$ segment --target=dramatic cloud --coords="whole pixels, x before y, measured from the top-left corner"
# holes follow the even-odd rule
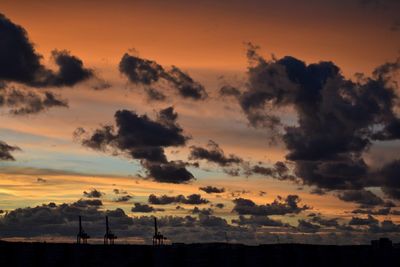
[[[79,128],[75,131],[75,138],[81,141],[82,145],[97,150],[105,152],[110,151],[113,155],[123,154],[134,159],[138,159],[147,171],[148,175],[158,182],[177,183],[184,183],[194,179],[193,175],[186,169],[186,163],[179,161],[168,161],[164,152],[164,148],[169,147],[184,146],[189,138],[183,134],[183,130],[176,122],[178,114],[174,112],[173,108],[169,107],[160,111],[154,121],[146,115],[141,116],[132,111],[124,110],[116,111],[115,116],[117,130],[112,126],[105,126],[96,130],[91,134],[86,133],[85,129]]]
[[[400,200],[400,160],[396,160],[383,166],[378,172],[373,174],[377,177],[376,182],[377,184],[382,186],[382,190],[389,196],[395,199]]]
[[[233,201],[235,205],[233,211],[241,215],[266,215],[264,216],[274,215],[297,214],[304,210],[311,209],[307,205],[299,206],[300,198],[296,195],[289,195],[284,199],[279,196],[276,200],[269,204],[262,205],[258,205],[251,200],[250,199],[238,198]]]
[[[152,212],[161,211],[165,211],[162,209],[156,209],[149,205],[145,204],[138,203],[134,203],[134,207],[132,207],[131,211],[134,212],[148,213]]]
[[[209,194],[214,193],[224,193],[225,191],[225,189],[224,188],[220,188],[211,186],[208,186],[204,187],[200,187],[199,190],[201,190]]]
[[[284,162],[278,161],[271,167],[266,167],[259,165],[252,166],[249,170],[247,170],[246,174],[250,175],[259,174],[265,176],[271,177],[275,179],[282,180],[289,180],[294,182],[298,182],[298,180],[294,175],[290,174],[290,170]]]
[[[225,155],[223,150],[220,148],[218,144],[211,140],[208,141],[207,148],[192,146],[191,147],[191,152],[189,158],[189,159],[194,160],[207,160],[208,162],[212,162],[217,164],[222,167],[229,166],[233,164],[238,164],[243,162],[244,161],[240,158],[232,154],[228,156]]]
[[[283,141],[289,151],[285,158],[295,163],[294,173],[307,185],[314,186],[326,190],[359,190],[365,187],[374,186],[381,187],[387,195],[396,198],[396,193],[400,185],[392,179],[391,172],[396,170],[395,164],[389,165],[380,172],[382,179],[371,178],[371,170],[362,157],[374,140],[395,140],[400,138],[400,119],[394,110],[399,101],[396,92],[398,88],[392,78],[394,74],[400,67],[400,60],[393,62],[387,63],[375,69],[372,77],[365,77],[360,75],[356,81],[346,79],[341,73],[341,69],[331,62],[321,62],[308,65],[301,60],[288,56],[278,59],[266,60],[257,54],[257,47],[250,45],[248,52],[250,64],[248,71],[248,84],[246,90],[238,98],[242,109],[252,124],[283,125],[273,115],[276,109],[290,107],[294,109],[298,117],[297,125],[279,127]]]
[[[151,194],[148,199],[148,202],[155,205],[164,205],[176,203],[187,204],[193,205],[206,204],[210,202],[206,199],[202,198],[200,194],[195,194],[189,195],[186,197],[182,195],[172,196],[163,195],[159,197],[153,194]]]
[[[15,159],[11,153],[16,151],[20,151],[21,150],[19,147],[15,146],[8,145],[8,144],[0,140],[0,161],[14,161]]]
[[[84,191],[83,194],[85,197],[90,198],[101,198],[104,194],[104,193],[99,191],[95,189],[92,189],[92,190],[88,192]]]
[[[9,82],[16,82],[25,84],[31,86],[37,87],[58,86],[72,86],[79,82],[87,79],[93,76],[92,70],[84,68],[82,61],[78,58],[72,55],[67,51],[58,51],[56,50],[52,52],[52,59],[59,68],[57,72],[52,71],[41,64],[42,56],[36,53],[33,45],[29,39],[26,30],[20,26],[13,23],[1,13],[0,16],[0,38],[2,41],[0,47],[0,79]]]
[[[353,217],[352,218],[349,223],[349,225],[358,226],[370,225],[374,225],[379,223],[379,221],[371,215],[367,215],[369,216],[367,218]]]
[[[34,90],[22,89],[17,89],[13,87],[7,87],[0,90],[0,107],[8,107],[10,113],[16,115],[20,115],[35,114],[49,109],[53,107],[68,107],[68,104],[66,100],[61,99],[56,95],[51,92],[47,91],[43,92],[38,92]]]
[[[146,92],[151,100],[164,100],[165,96],[162,92],[147,87],[162,81],[166,82],[174,88],[181,97],[196,100],[201,100],[206,98],[207,94],[203,86],[199,83],[193,80],[190,76],[173,65],[170,70],[163,69],[163,67],[154,61],[144,59],[128,54],[124,54],[119,64],[119,71],[128,77],[129,81],[135,84],[140,84],[146,86]]]
[[[384,205],[384,201],[379,197],[370,191],[366,190],[346,190],[338,195],[339,199],[340,199],[347,202],[354,202],[359,204],[364,207],[380,205]]]

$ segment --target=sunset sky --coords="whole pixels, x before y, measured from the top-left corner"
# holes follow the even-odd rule
[[[73,242],[77,231],[77,216],[82,215],[85,229],[95,240],[104,234],[104,216],[109,215],[111,226],[122,243],[149,243],[152,235],[152,216],[159,218],[161,231],[173,242],[204,242],[225,241],[250,244],[289,242],[332,244],[360,244],[383,235],[400,242],[400,88],[400,2],[396,0],[256,0],[184,1],[62,0],[58,1],[0,0],[0,240],[39,240]]]

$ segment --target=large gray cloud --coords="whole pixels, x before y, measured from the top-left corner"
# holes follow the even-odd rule
[[[159,205],[164,205],[176,203],[186,204],[195,205],[202,204],[206,204],[210,202],[206,199],[202,198],[200,194],[194,194],[186,196],[182,195],[172,196],[164,195],[157,197],[156,195],[152,194],[148,197],[148,202],[152,204]]]
[[[100,198],[106,194],[94,188],[89,191],[84,191],[83,194],[85,197],[90,198]]]
[[[152,212],[161,211],[165,211],[162,209],[157,209],[149,205],[140,203],[134,203],[134,207],[131,208],[131,211],[134,212],[148,213]]]
[[[251,200],[250,199],[238,198],[233,201],[235,205],[233,211],[241,215],[278,215],[293,214],[297,214],[305,210],[310,209],[308,205],[299,206],[300,198],[296,195],[288,195],[286,198],[278,197],[274,202],[263,205],[258,205]]]
[[[196,146],[192,146],[190,147],[191,151],[190,154],[189,159],[194,160],[206,160],[206,161],[215,163],[223,167],[225,166],[229,166],[235,164],[239,164],[243,162],[243,159],[235,155],[231,154],[227,156],[217,143],[211,140],[208,141],[207,148],[205,148]]]
[[[157,118],[153,120],[146,115],[139,115],[132,111],[122,110],[116,112],[115,117],[117,129],[115,130],[114,126],[104,126],[96,130],[92,133],[87,133],[84,129],[80,128],[75,132],[75,137],[85,146],[97,150],[105,152],[110,151],[114,154],[123,154],[134,159],[138,159],[147,171],[148,175],[158,182],[177,183],[184,183],[194,179],[193,175],[186,169],[186,163],[181,161],[168,161],[164,152],[164,148],[169,147],[184,146],[189,137],[183,134],[183,130],[176,121],[178,116],[172,107],[170,107],[159,111]]]
[[[201,100],[207,98],[207,94],[203,86],[199,83],[195,81],[187,74],[173,65],[170,70],[166,70],[160,65],[154,61],[143,59],[126,53],[123,56],[119,64],[119,71],[128,77],[129,81],[135,84],[141,84],[147,87],[146,93],[151,100],[164,100],[166,95],[162,92],[148,86],[151,86],[159,82],[164,81],[173,86],[181,97],[196,100]]]
[[[257,47],[250,45],[248,55],[250,63],[247,88],[237,98],[245,114],[253,125],[274,125],[280,129],[283,141],[288,151],[286,159],[295,163],[294,171],[304,184],[317,187],[324,190],[358,190],[371,186],[381,187],[388,196],[396,198],[400,186],[393,177],[398,173],[397,162],[385,166],[380,173],[374,173],[364,160],[363,153],[367,151],[374,141],[396,140],[400,138],[400,119],[394,108],[398,105],[397,85],[393,80],[394,74],[400,69],[400,60],[387,63],[375,69],[371,77],[360,76],[356,81],[346,79],[342,74],[340,68],[332,62],[323,62],[308,64],[296,58],[288,56],[278,59],[267,60],[257,54]],[[298,124],[293,126],[285,126],[273,116],[275,109],[293,107],[298,117]]]
[[[22,27],[14,23],[2,14],[0,14],[0,38],[2,41],[0,45],[0,80],[11,82],[16,82],[25,84],[31,86],[37,87],[58,86],[72,86],[79,82],[87,79],[93,76],[92,70],[85,68],[82,61],[65,50],[54,50],[52,53],[52,58],[54,62],[60,69],[56,72],[45,67],[41,62],[42,56],[35,51],[34,46],[28,37],[26,30]]]
[[[342,192],[337,196],[342,200],[348,202],[354,202],[359,204],[363,207],[366,207],[380,205],[384,204],[384,203],[383,199],[382,199],[375,194],[368,190],[347,190]]]
[[[27,89],[19,89],[12,87],[7,86],[0,90],[0,107],[5,107],[9,108],[10,114],[17,115],[22,115],[35,114],[49,109],[55,107],[68,107],[68,104],[66,100],[60,98],[55,94],[49,91],[40,92],[35,90]]]
[[[206,186],[204,187],[200,187],[199,190],[201,190],[209,194],[214,193],[223,193],[225,192],[225,188],[220,188],[212,186]]]

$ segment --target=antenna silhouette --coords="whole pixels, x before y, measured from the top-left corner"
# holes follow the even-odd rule
[[[88,239],[91,237],[83,230],[81,220],[81,216],[79,216],[79,231],[77,235],[77,244],[87,244],[87,239]]]
[[[109,227],[108,216],[106,216],[106,232],[104,236],[104,243],[105,245],[109,244],[112,245],[114,244],[114,240],[117,239],[117,236],[111,232],[110,228]]]
[[[162,235],[158,230],[157,222],[157,218],[155,216],[154,218],[154,229],[155,231],[153,237],[153,246],[157,246],[162,245],[164,244],[164,240],[168,239]]]

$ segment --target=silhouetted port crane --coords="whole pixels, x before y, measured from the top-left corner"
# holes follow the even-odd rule
[[[83,230],[81,220],[81,216],[79,216],[79,231],[77,235],[77,244],[87,244],[87,239],[88,239],[91,237]]]
[[[105,245],[109,244],[112,245],[114,244],[114,240],[117,239],[117,236],[111,232],[110,228],[109,227],[108,216],[106,216],[106,232],[104,236],[104,243]]]
[[[157,246],[162,245],[164,244],[164,240],[167,240],[167,238],[162,235],[158,230],[157,224],[157,220],[155,216],[154,218],[154,226],[155,232],[153,238],[153,246]]]

